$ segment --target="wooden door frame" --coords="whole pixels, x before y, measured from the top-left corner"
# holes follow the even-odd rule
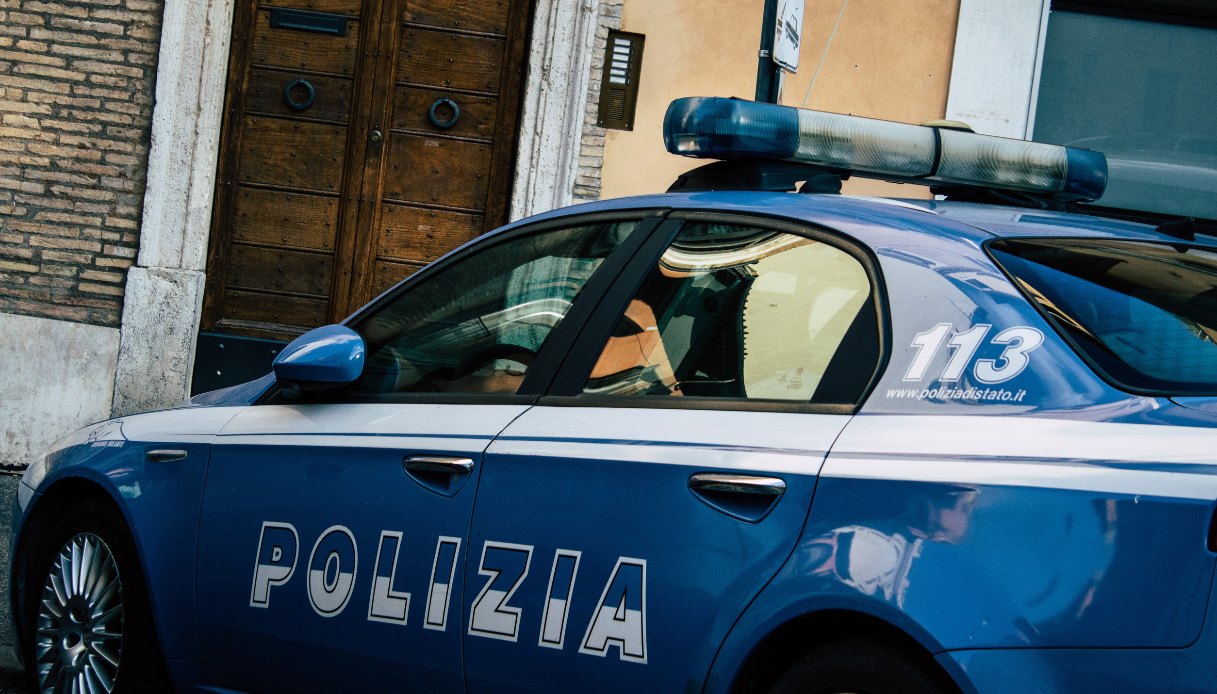
[[[188,396],[200,323],[216,180],[234,15],[234,0],[165,0],[147,181],[137,262],[128,272],[113,408],[115,415],[176,404]],[[572,202],[600,0],[533,0],[533,28],[529,41],[526,76],[509,217],[515,219]]]

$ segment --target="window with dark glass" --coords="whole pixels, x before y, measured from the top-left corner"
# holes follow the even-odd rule
[[[835,246],[793,234],[744,226],[696,223],[686,225],[629,303],[601,353],[583,392],[590,395],[737,398],[807,402],[853,403],[872,377],[878,357],[878,332],[871,283],[860,261]]]
[[[366,368],[362,380],[350,394],[419,393],[516,393],[535,357],[594,272],[636,226],[636,222],[599,224],[539,233],[505,241],[455,262],[387,302],[353,327],[367,342]]]
[[[1217,219],[1217,113],[1211,106],[1217,101],[1217,81],[1212,78],[1217,39],[1217,10],[1210,0],[1172,0],[1164,2],[1121,0],[1114,2],[1054,2],[1048,22],[1033,128],[1034,139],[1102,151],[1107,156],[1109,172],[1107,190],[1095,205],[1158,214]]]
[[[1101,240],[1053,239],[1049,240],[1002,240],[991,243],[990,253],[1056,327],[1099,372],[1118,385],[1135,390],[1172,394],[1217,394],[1217,251],[1187,246]]]

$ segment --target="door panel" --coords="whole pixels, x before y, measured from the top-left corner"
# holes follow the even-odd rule
[[[384,672],[409,673],[391,681],[390,689],[462,690],[463,560],[485,449],[502,430],[530,407],[603,291],[646,236],[658,220],[589,220],[582,225],[524,229],[471,251],[379,305],[353,325],[368,348],[361,380],[345,389],[309,395],[289,386],[274,391],[267,403],[244,409],[215,438],[205,491],[198,545],[199,623],[206,656],[219,686],[239,684],[243,690],[359,691],[385,689]]]
[[[320,299],[267,294],[233,289],[229,289],[226,294],[232,299],[225,304],[223,318],[224,322],[236,326],[246,324],[250,326],[251,331],[257,331],[263,325],[279,325],[283,324],[296,325],[321,324],[327,319],[328,301]]]
[[[429,262],[479,233],[502,223],[506,217],[524,60],[524,42],[531,2],[476,3],[448,0],[421,2],[408,0],[395,6],[401,32],[394,49],[394,85],[383,122],[387,123],[384,175],[378,186],[366,189],[368,198],[375,201],[375,214],[365,260],[356,259],[356,277],[365,276],[358,297],[369,300],[393,274],[410,268],[394,261]]]
[[[343,154],[346,138],[346,128],[324,124],[304,122],[293,122],[275,118],[253,117],[246,120],[246,144],[243,148],[239,177],[242,182],[263,184],[324,192],[337,193],[340,189],[343,171]]]
[[[399,405],[315,405],[250,407],[233,419],[217,438],[207,478],[199,536],[198,616],[206,657],[217,685],[256,691],[346,691],[384,689],[386,673],[410,673],[392,680],[394,689],[458,691],[462,688],[460,640],[462,585],[458,579],[467,549],[466,537],[483,449],[526,405]],[[418,456],[464,458],[474,463],[471,473],[454,480],[452,496],[434,492],[406,473],[404,461]]]
[[[286,339],[324,322],[336,322],[402,277],[470,238],[506,221],[531,3],[524,0],[484,3],[467,0],[274,0],[237,0],[220,166],[210,248],[202,330]],[[249,271],[271,257],[253,247],[277,251],[308,249],[325,255],[327,272],[316,272],[307,289],[276,286],[276,279],[251,283]],[[348,18],[345,36],[270,27],[271,7],[337,13]],[[457,112],[442,99],[454,100],[461,114],[450,125],[444,122]],[[435,104],[438,127],[429,116]]]
[[[247,106],[247,113],[285,117],[304,115],[311,119],[345,124],[349,121],[353,86],[352,80],[345,77],[308,76],[308,81],[314,88],[312,105],[303,113],[289,106],[284,97],[285,86],[295,79],[284,80],[284,73],[265,69],[252,69],[250,75]],[[292,95],[298,103],[302,102],[306,94],[300,93]]]
[[[485,208],[487,193],[485,172],[491,161],[490,147],[480,143],[396,133],[389,148],[388,163],[392,174],[384,185],[384,199],[397,201],[436,204],[479,211]]]
[[[438,0],[430,1],[406,0],[403,13],[404,21],[424,25],[498,34],[504,34],[508,24],[510,7],[508,3],[497,2],[492,3],[481,0]]]
[[[647,253],[617,280],[582,331],[550,390],[554,395],[513,422],[487,450],[472,527],[466,588],[485,596],[503,588],[484,577],[496,567],[473,562],[481,547],[518,546],[535,555],[539,574],[520,579],[518,589],[495,601],[495,614],[519,616],[513,644],[485,637],[475,624],[480,602],[472,603],[465,641],[467,683],[472,691],[528,690],[673,691],[698,688],[730,627],[794,549],[803,528],[824,457],[848,421],[881,358],[875,292],[864,262],[836,239],[793,227],[781,232],[754,220],[670,220],[681,227],[675,237],[657,231]],[[559,573],[563,556],[579,553],[578,564]],[[554,561],[548,584],[544,567]]]
[[[402,83],[497,94],[505,44],[504,40],[419,28],[411,28],[406,31],[399,54],[398,79]]]
[[[341,195],[346,181],[354,172],[348,161],[352,138],[360,129],[351,122],[359,90],[359,77],[367,75],[356,48],[374,34],[375,22],[363,22],[363,4],[351,0],[260,3],[240,0],[234,10],[234,30],[207,278],[202,329],[273,338],[289,336],[301,327],[327,323],[333,309],[333,288],[341,229],[350,212]],[[345,36],[270,27],[271,7],[342,13],[347,19]],[[307,286],[291,286],[289,275],[309,274]],[[279,254],[294,249],[316,251],[315,258]],[[228,372],[223,363],[209,365],[208,372]],[[282,258],[298,260],[296,264],[265,264]]]
[[[373,295],[378,295],[389,289],[402,280],[413,274],[422,268],[422,264],[417,264],[377,261],[374,271]]]
[[[332,262],[330,255],[287,250],[251,247],[236,257],[229,271],[229,286],[256,289],[269,289],[284,292],[302,293],[317,296],[324,296],[329,285]]]
[[[483,222],[483,215],[478,215],[389,204],[384,204],[382,210],[381,253],[384,257],[426,263],[433,261],[443,254],[443,249],[455,247],[475,237],[480,233]]]
[[[444,131],[446,135],[467,137],[485,140],[493,138],[498,108],[498,100],[493,97],[483,97],[468,95],[459,96],[449,92],[418,88],[397,87],[392,124],[394,129],[425,133],[434,133],[436,129],[429,119],[430,108],[438,99],[455,98],[458,102],[460,114],[456,122]],[[436,113],[443,119],[451,118],[450,109],[443,114]]]
[[[348,21],[346,34],[342,37],[310,32],[294,31],[270,27],[270,10],[258,11],[251,53],[255,65],[272,65],[287,69],[352,76],[355,72],[359,40],[359,21]]]
[[[804,522],[824,454],[850,417],[837,415],[626,408],[536,407],[511,424],[487,451],[470,538],[466,604],[489,582],[477,565],[484,546],[508,542],[531,549],[531,569],[501,609],[521,611],[515,642],[485,637],[466,622],[466,666],[470,691],[679,691],[705,674],[716,648],[737,616],[792,551]],[[786,489],[759,523],[740,519],[729,513],[751,500],[708,495],[718,508],[690,490],[691,476],[703,473],[781,479]],[[561,553],[580,553],[572,581],[555,581]]]
[[[236,194],[233,227],[233,241],[238,242],[320,250],[333,252],[338,221],[338,201],[333,198],[255,188],[243,188]]]

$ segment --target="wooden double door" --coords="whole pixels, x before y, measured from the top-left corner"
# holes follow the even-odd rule
[[[340,320],[371,298],[455,246],[507,220],[531,6],[531,0],[237,0],[203,314],[202,331],[286,340],[311,328]]]

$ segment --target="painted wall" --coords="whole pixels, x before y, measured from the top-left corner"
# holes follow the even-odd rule
[[[782,104],[915,123],[944,117],[959,10],[959,0],[807,0],[799,72],[785,80]],[[635,129],[631,131],[608,130],[601,195],[606,198],[663,191],[679,174],[698,165],[697,161],[665,153],[662,143],[662,118],[669,101],[682,96],[735,96],[751,99],[754,95],[763,0],[743,0],[710,4],[688,0],[625,0],[622,30],[646,34]],[[853,179],[845,184],[845,193],[928,197],[928,188]],[[822,56],[824,65],[809,92]]]

